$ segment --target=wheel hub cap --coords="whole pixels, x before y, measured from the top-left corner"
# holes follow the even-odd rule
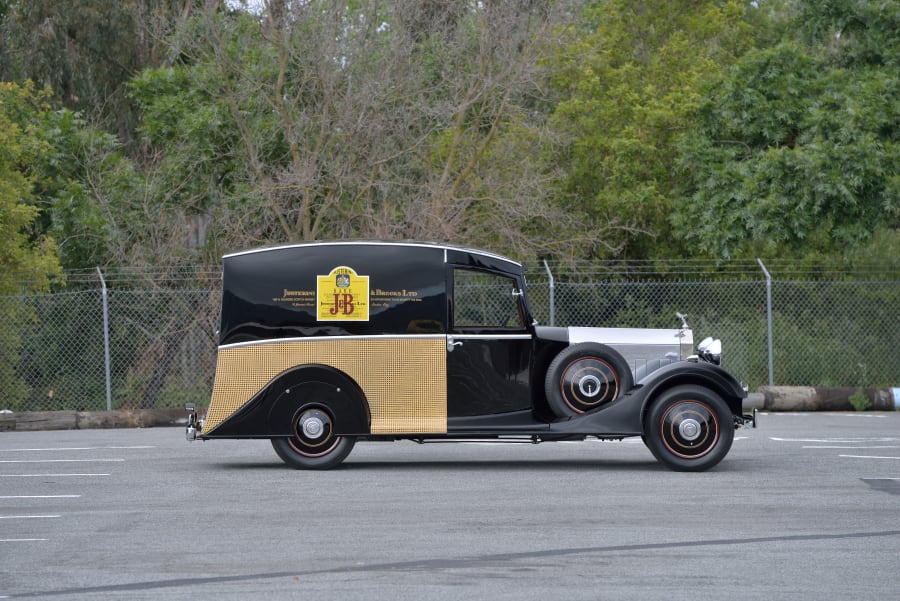
[[[701,435],[701,425],[696,419],[684,419],[679,425],[679,431],[681,436],[688,441],[694,441]]]
[[[594,397],[601,391],[601,382],[596,376],[590,375],[582,378],[579,383],[579,388],[582,394],[588,397]]]
[[[314,414],[309,416],[304,417],[302,421],[302,431],[305,436],[310,439],[317,439],[321,437],[325,430],[325,426],[323,420],[317,415]]]
[[[673,404],[665,413],[660,424],[660,434],[664,445],[670,452],[679,457],[687,459],[694,459],[704,456],[715,448],[718,442],[720,434],[719,430],[720,426],[714,410],[704,402],[697,400],[683,400]]]
[[[584,413],[616,398],[619,392],[619,385],[618,376],[613,367],[601,358],[589,357],[581,357],[570,363],[562,373],[559,385],[564,402],[577,413]]]

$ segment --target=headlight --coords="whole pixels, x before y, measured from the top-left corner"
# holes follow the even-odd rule
[[[717,365],[721,364],[722,345],[721,340],[708,337],[699,343],[697,348],[699,357],[704,360],[713,364]]]

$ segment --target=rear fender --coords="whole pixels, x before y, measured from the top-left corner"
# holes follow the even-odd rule
[[[271,383],[269,387],[272,400],[267,418],[267,431],[274,436],[292,435],[293,417],[300,408],[313,405],[327,408],[334,418],[335,435],[364,435],[370,433],[370,412],[365,396],[360,388],[349,376],[334,368],[321,365],[307,365],[292,369],[282,374]]]

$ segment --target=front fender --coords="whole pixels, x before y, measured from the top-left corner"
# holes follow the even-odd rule
[[[643,404],[642,415],[648,411],[650,404],[660,392],[671,387],[684,384],[693,384],[707,387],[720,396],[727,404],[734,415],[742,416],[742,401],[747,395],[747,391],[740,382],[730,373],[721,367],[701,361],[679,361],[659,368],[648,374],[638,382],[632,392],[641,396]]]

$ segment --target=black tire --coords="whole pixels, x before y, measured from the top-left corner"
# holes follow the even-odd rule
[[[545,381],[545,392],[551,411],[559,417],[564,417],[582,414],[613,401],[633,386],[633,377],[627,362],[617,351],[603,344],[587,342],[570,346],[559,353],[549,365]]]
[[[734,438],[734,419],[731,411],[718,394],[704,387],[695,385],[681,385],[665,391],[654,401],[645,419],[643,440],[649,449],[657,459],[675,471],[701,471],[709,469],[718,464],[729,452]]]
[[[355,436],[335,436],[333,432],[333,418],[326,408],[318,406],[305,406],[295,413],[292,420],[293,436],[272,438],[271,443],[278,456],[287,464],[296,469],[330,469],[340,464],[349,455],[355,444]]]

